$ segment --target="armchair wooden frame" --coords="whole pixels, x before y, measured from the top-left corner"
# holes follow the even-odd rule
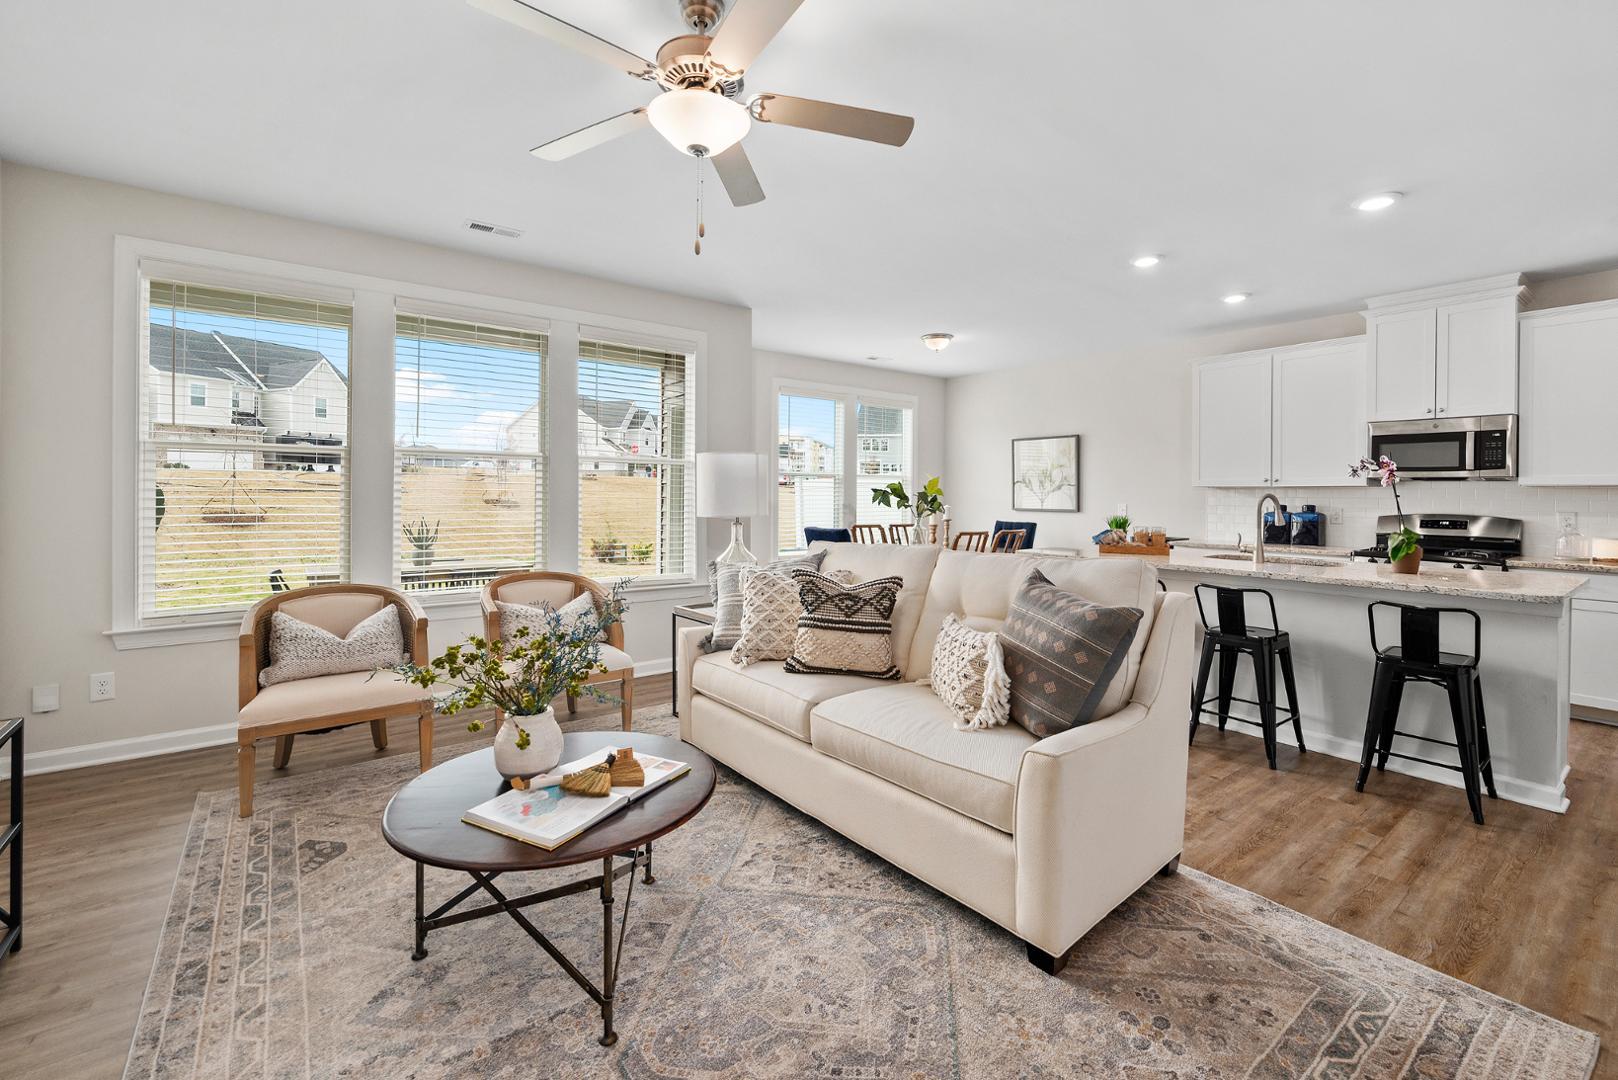
[[[280,722],[238,728],[237,761],[240,816],[251,816],[257,740],[276,738],[275,769],[285,768],[289,762],[295,736],[369,722],[374,746],[379,750],[388,747],[386,720],[406,715],[417,719],[421,772],[431,768],[434,709],[432,697],[425,690],[423,699]],[[363,584],[330,584],[274,593],[252,606],[244,616],[239,632],[239,709],[244,708],[260,693],[259,674],[269,661],[269,626],[272,614],[285,602],[323,594],[373,594],[397,610],[410,661],[423,666],[429,661],[426,615],[415,601],[392,588]]]
[[[507,585],[523,581],[544,580],[572,583],[573,591],[570,600],[587,593],[591,595],[599,613],[608,599],[607,589],[593,579],[580,575],[558,571],[520,571],[494,578],[483,589],[481,599],[485,636],[491,643],[500,640],[500,613],[495,602],[500,590]],[[632,666],[599,673],[586,680],[587,684],[620,683],[622,731],[632,731],[634,671]],[[606,627],[606,644],[625,652],[623,625],[621,621]],[[568,713],[576,712],[577,700],[574,695],[567,695]]]

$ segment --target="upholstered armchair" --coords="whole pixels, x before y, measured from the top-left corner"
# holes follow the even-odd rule
[[[486,585],[481,596],[486,638],[492,642],[501,640],[499,602],[536,606],[547,605],[557,610],[586,592],[592,596],[598,614],[609,599],[606,588],[589,577],[557,571],[522,571],[497,577]],[[605,629],[606,640],[600,647],[600,658],[608,670],[588,678],[587,683],[620,683],[622,730],[631,731],[633,707],[634,661],[624,650],[623,623],[615,622]],[[577,711],[576,696],[568,695],[567,706],[570,713]]]
[[[387,746],[387,721],[397,716],[417,719],[421,771],[431,767],[433,708],[432,693],[392,673],[364,671],[320,676],[259,687],[259,674],[269,663],[270,618],[276,610],[344,638],[359,622],[391,605],[398,613],[406,655],[421,666],[428,662],[427,620],[417,603],[395,590],[375,585],[337,583],[274,593],[251,607],[242,621],[239,642],[238,782],[241,817],[251,816],[257,741],[276,738],[275,769],[287,767],[296,735],[369,722],[374,745],[380,750]]]

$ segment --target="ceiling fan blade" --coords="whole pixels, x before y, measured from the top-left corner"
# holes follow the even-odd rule
[[[732,77],[739,77],[778,33],[804,0],[736,0],[735,6],[724,18],[708,49],[708,58]]]
[[[636,78],[649,79],[655,77],[655,67],[651,62],[584,30],[518,0],[466,0],[471,6],[559,44],[601,61]]]
[[[647,110],[643,107],[611,117],[580,129],[536,147],[530,151],[534,156],[550,161],[560,161],[647,126],[649,122]]]
[[[752,104],[753,115],[759,121],[803,128],[896,146],[903,146],[912,133],[915,120],[911,117],[808,99],[768,93],[757,95]]]
[[[741,143],[738,142],[711,159],[723,185],[733,205],[740,207],[759,203],[765,198],[762,188]]]

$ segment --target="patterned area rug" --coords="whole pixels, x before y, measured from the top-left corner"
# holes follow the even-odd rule
[[[1588,1077],[1597,1055],[1597,1037],[1471,987],[1194,870],[1155,880],[1093,930],[1060,980],[1038,973],[1013,937],[728,772],[700,816],[658,843],[656,884],[635,888],[616,1011],[621,1042],[609,1051],[597,1045],[599,1012],[509,919],[490,919],[434,932],[427,960],[411,963],[412,867],[383,842],[378,822],[386,800],[415,770],[405,755],[261,784],[254,818],[241,822],[230,790],[199,796],[127,1067],[126,1077],[680,1077],[996,1078],[1014,1076],[1133,1078],[1305,1077]],[[600,905],[589,893],[527,912],[588,972],[599,971]],[[446,898],[468,879],[428,870],[429,897]],[[638,729],[674,733],[667,707],[637,713]]]

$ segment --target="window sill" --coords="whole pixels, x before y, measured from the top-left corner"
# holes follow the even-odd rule
[[[239,636],[241,621],[239,617],[230,620],[146,626],[114,629],[103,632],[119,651],[156,647],[233,640]]]

